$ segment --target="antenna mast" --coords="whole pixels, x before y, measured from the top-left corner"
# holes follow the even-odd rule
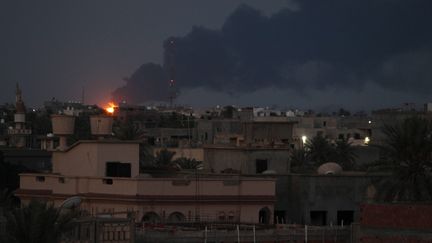
[[[173,107],[175,100],[177,97],[177,92],[175,84],[176,83],[176,79],[175,58],[175,50],[176,52],[175,39],[171,37],[168,41],[167,45],[167,49],[166,64],[168,69],[169,79],[169,97],[170,107]]]

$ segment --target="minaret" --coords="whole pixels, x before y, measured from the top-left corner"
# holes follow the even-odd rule
[[[25,123],[25,114],[26,110],[25,105],[22,99],[22,92],[20,88],[18,82],[16,85],[16,111],[14,116],[15,128],[16,129],[24,129]]]
[[[8,129],[8,133],[10,136],[10,141],[9,146],[14,147],[22,148],[26,146],[26,136],[31,134],[31,130],[25,128],[26,112],[25,104],[24,103],[22,97],[22,92],[18,84],[16,86],[16,111],[14,115],[14,119],[15,127],[11,129]]]

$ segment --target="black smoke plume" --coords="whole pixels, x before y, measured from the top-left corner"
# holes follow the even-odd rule
[[[168,80],[174,76],[176,85],[182,89],[199,87],[231,93],[241,93],[254,91],[266,87],[273,87],[303,91],[308,88],[321,89],[334,86],[350,89],[359,89],[367,82],[373,82],[387,89],[416,93],[428,92],[432,86],[432,33],[430,25],[432,21],[432,1],[428,0],[304,0],[298,2],[300,9],[295,11],[284,9],[270,16],[264,16],[261,12],[246,5],[239,6],[227,19],[220,30],[213,30],[202,27],[194,27],[185,37],[171,37],[165,41],[164,65],[147,64],[138,69],[127,81],[126,85],[113,92],[115,97],[126,97],[135,103],[153,99],[166,100],[169,95]]]

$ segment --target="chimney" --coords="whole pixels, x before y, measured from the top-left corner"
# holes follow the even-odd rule
[[[112,131],[113,119],[111,116],[103,115],[95,115],[90,117],[91,133],[93,136],[97,136],[99,139],[103,139],[103,138],[108,136],[112,136]]]
[[[54,134],[60,137],[60,143],[58,149],[64,151],[67,147],[67,136],[72,135],[74,132],[75,117],[74,116],[62,115],[51,115],[53,135]]]

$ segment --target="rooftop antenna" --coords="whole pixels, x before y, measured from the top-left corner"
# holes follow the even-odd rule
[[[175,100],[177,97],[177,93],[175,85],[176,81],[175,57],[176,47],[175,38],[169,38],[165,46],[166,48],[166,53],[165,60],[166,68],[168,68],[169,80],[169,97],[170,107],[173,107]]]

